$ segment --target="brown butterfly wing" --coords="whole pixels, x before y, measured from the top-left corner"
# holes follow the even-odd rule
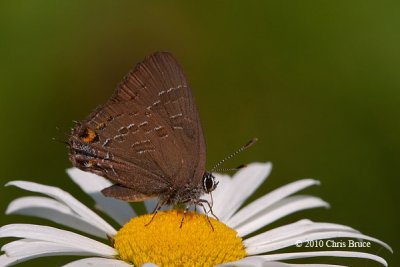
[[[195,184],[200,183],[205,167],[205,161],[206,147],[199,116],[193,95],[191,89],[183,72],[179,64],[171,54],[166,52],[158,52],[146,58],[143,62],[138,64],[135,69],[128,73],[112,97],[112,101],[120,102],[133,100],[147,109],[155,112],[162,117],[173,130],[179,142],[183,144],[184,148],[181,152],[187,168],[194,173],[189,173],[186,179],[190,179]],[[173,181],[178,184],[184,182],[180,177],[177,177],[178,181]]]
[[[115,183],[131,190],[126,190],[116,187],[109,190],[109,196],[130,194],[119,198],[128,199],[135,201],[162,194],[166,194],[171,187],[194,186],[199,183],[204,172],[205,158],[205,145],[200,122],[193,96],[181,69],[173,57],[167,53],[157,53],[147,58],[128,74],[119,86],[111,99],[104,105],[91,114],[86,120],[75,127],[70,140],[70,157],[75,166],[84,170],[93,172],[109,179]]]

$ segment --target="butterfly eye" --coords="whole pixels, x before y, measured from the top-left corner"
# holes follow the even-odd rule
[[[206,193],[209,193],[215,189],[218,183],[218,182],[215,181],[215,177],[210,173],[206,172],[203,177],[203,188]]]

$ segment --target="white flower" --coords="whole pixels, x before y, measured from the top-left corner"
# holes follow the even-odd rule
[[[305,195],[292,195],[309,186],[320,184],[314,179],[303,179],[281,187],[243,207],[243,203],[264,181],[271,171],[271,163],[254,163],[236,173],[232,178],[226,175],[215,175],[220,184],[213,193],[214,201],[213,210],[223,224],[211,219],[216,231],[211,231],[207,222],[200,226],[203,215],[189,214],[182,229],[174,220],[177,216],[170,212],[158,215],[148,227],[143,226],[136,214],[129,204],[118,200],[106,198],[99,191],[110,185],[109,181],[96,175],[73,168],[68,170],[69,177],[96,201],[96,207],[121,225],[127,223],[131,218],[135,217],[118,232],[107,222],[68,193],[58,188],[25,181],[14,181],[7,184],[15,186],[25,190],[42,194],[48,197],[33,196],[17,198],[10,203],[6,213],[34,216],[44,218],[92,236],[105,239],[103,243],[76,233],[47,226],[28,224],[11,224],[0,227],[0,237],[15,237],[21,239],[8,243],[1,248],[4,254],[0,255],[0,266],[8,266],[39,257],[59,255],[73,255],[87,257],[70,263],[66,267],[97,266],[132,266],[132,262],[143,262],[151,253],[158,262],[164,263],[181,256],[183,261],[177,262],[175,266],[182,266],[188,255],[195,261],[203,259],[202,253],[211,253],[205,264],[221,264],[218,266],[300,266],[281,262],[287,260],[314,257],[348,257],[370,259],[387,266],[386,261],[381,257],[368,253],[325,248],[317,251],[302,251],[298,246],[307,240],[330,240],[335,238],[360,240],[364,240],[377,243],[391,251],[390,247],[378,239],[365,235],[347,226],[330,223],[319,223],[304,219],[290,224],[281,226],[250,237],[252,233],[283,217],[301,210],[320,207],[328,207],[328,204],[319,198]],[[202,231],[203,239],[192,236],[188,233],[189,242],[205,242],[194,248],[189,245],[184,249],[174,246],[176,241],[172,236],[192,231]],[[170,227],[165,238],[170,238],[170,244],[160,243],[158,248],[152,243],[148,244],[144,243],[163,240],[163,226]],[[143,228],[131,236],[132,229],[127,226],[133,223]],[[286,253],[274,252],[287,247],[293,247],[296,252]],[[148,211],[152,210],[155,202],[152,200],[144,202]],[[111,246],[107,238],[115,238],[115,247]],[[165,219],[169,221],[157,227],[157,221]],[[150,231],[151,235],[140,237],[146,231]],[[225,262],[231,257],[236,257],[234,262]],[[141,266],[158,266],[151,263],[146,263]],[[222,238],[217,235],[221,233],[227,236]],[[330,265],[318,264],[318,266],[338,266]],[[158,252],[169,251],[166,255]],[[185,235],[178,238],[186,239]],[[228,245],[229,251],[224,250]],[[316,266],[304,264],[303,266]],[[189,254],[184,254],[187,249]]]

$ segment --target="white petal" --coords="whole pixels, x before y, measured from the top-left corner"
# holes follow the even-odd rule
[[[244,240],[245,247],[250,247],[278,241],[302,234],[309,233],[317,232],[336,231],[342,231],[356,233],[360,233],[353,228],[346,226],[337,224],[329,223],[315,223],[309,220],[301,220],[294,223],[289,224],[278,227]]]
[[[0,255],[0,266],[4,267],[13,265],[14,264],[20,263],[21,262],[19,258],[13,258],[6,256],[8,255],[2,254],[4,255]]]
[[[49,253],[53,255],[98,255],[98,253],[86,251],[86,250],[81,248],[45,241],[35,241],[31,240],[27,241],[23,239],[24,240],[19,240],[11,242],[3,246],[2,249],[6,254],[7,256],[12,257],[27,257],[27,256],[44,254],[48,255]]]
[[[40,257],[42,257],[42,255],[31,255],[24,257],[10,257],[4,254],[2,255],[0,255],[0,266],[3,267],[10,266],[24,262],[28,260]],[[44,256],[46,256],[45,254]]]
[[[12,201],[9,205],[6,211],[6,214],[15,214],[33,216],[42,218],[47,219],[52,221],[81,231],[95,236],[103,238],[107,238],[106,233],[100,228],[92,222],[84,218],[80,217],[75,213],[68,207],[60,202],[50,198],[44,197],[36,197],[32,196],[30,197],[24,197],[18,198]]]
[[[261,257],[257,256],[251,256],[240,260],[219,265],[217,266],[220,267],[346,267],[342,265],[320,264],[294,264],[284,263],[280,262],[268,261]]]
[[[221,221],[226,222],[240,207],[245,201],[259,186],[268,176],[270,172],[272,167],[271,163],[253,163],[238,171],[232,178],[232,180],[229,186],[227,186],[224,184],[218,185],[217,189],[215,193],[213,191],[213,196],[215,196],[215,207],[220,207],[219,209],[215,208],[214,212],[219,218]],[[222,188],[219,191],[218,188]],[[217,192],[220,191],[221,193]]]
[[[386,244],[378,239],[361,234],[339,231],[326,231],[328,232],[306,233],[282,240],[273,242],[269,242],[265,244],[254,246],[245,250],[250,255],[258,254],[272,251],[287,247],[293,246],[299,242],[304,242],[305,244],[307,240],[318,240],[338,238],[357,238],[372,241],[377,243],[385,247],[391,251],[391,248]]]
[[[131,219],[131,218],[136,216],[136,214],[131,206],[126,202],[112,198],[106,197],[101,193],[101,190],[112,185],[112,183],[102,177],[95,174],[83,171],[77,168],[71,168],[67,169],[67,173],[71,178],[80,188],[94,199],[97,204],[96,207],[97,207],[112,218],[121,225],[123,225]]]
[[[276,189],[275,190],[256,200],[244,207],[242,209],[232,216],[233,217],[226,222],[230,227],[234,228],[253,216],[276,203],[277,202],[303,189],[313,185],[318,185],[320,182],[312,179],[304,179],[286,185]]]
[[[19,254],[22,256],[16,256],[14,257],[6,254],[4,255],[0,255],[0,266],[9,266],[21,263],[22,262],[41,257],[53,256],[68,255],[84,256],[91,255],[97,255],[96,253],[92,253],[75,248],[69,248],[66,246],[49,242],[37,241],[33,241],[23,242],[26,240],[17,240],[6,245],[14,246],[14,249],[20,249]],[[11,248],[8,248],[6,253],[11,252],[11,253],[18,252],[11,249]]]
[[[347,267],[343,265],[322,264],[287,264],[288,267]]]
[[[153,263],[146,263],[141,266],[142,267],[158,267],[160,266]]]
[[[83,251],[92,252],[98,255],[102,255],[106,257],[113,256],[118,253],[112,248],[104,244],[97,241],[75,233],[47,226],[36,225],[28,224],[11,224],[0,227],[0,238],[7,237],[13,237],[33,239],[40,241],[46,241],[59,244],[78,248]]]
[[[94,257],[92,258],[87,258],[74,261],[69,263],[65,265],[62,266],[65,267],[88,267],[92,266],[101,267],[132,267],[132,265],[120,260],[114,259],[98,258]]]
[[[37,242],[39,240],[31,239],[19,239],[21,240],[14,241],[6,244],[1,247],[1,251],[7,251],[8,248],[13,248],[15,246],[19,246],[19,245],[33,242]]]
[[[382,258],[378,256],[372,254],[360,252],[340,251],[317,251],[313,252],[307,252],[287,253],[273,254],[267,255],[263,255],[259,256],[269,261],[284,260],[315,257],[321,257],[325,256],[330,257],[342,257],[355,258],[368,259],[373,260],[380,263],[385,266],[387,266],[387,262]]]
[[[272,167],[272,163],[254,163],[238,171],[233,177],[233,185],[232,187],[234,191],[231,196],[234,196],[230,201],[227,207],[228,211],[226,217],[220,220],[226,221],[240,208],[247,198],[251,196],[254,192],[265,180],[269,175],[271,171]]]
[[[50,186],[43,185],[31,182],[23,181],[13,181],[6,184],[6,186],[12,185],[28,191],[41,193],[49,196],[60,201],[65,204],[69,207],[76,213],[80,216],[92,222],[103,230],[107,235],[112,236],[116,235],[116,230],[99,216],[80,202],[67,192],[64,191],[59,188]]]
[[[216,266],[221,267],[286,267],[290,265],[288,265],[284,263],[275,262],[267,261],[264,259],[260,257],[256,256],[251,256],[253,257],[247,257],[243,259],[236,261],[218,265]]]
[[[249,219],[244,223],[240,226],[235,229],[241,237],[245,236],[287,215],[301,210],[319,207],[329,207],[329,204],[325,202],[319,198],[310,196],[301,196],[299,195],[297,196],[288,197],[276,203],[255,216]]]

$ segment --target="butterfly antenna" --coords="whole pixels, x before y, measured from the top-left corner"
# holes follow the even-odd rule
[[[236,168],[226,169],[217,169],[218,167],[226,161],[232,158],[243,151],[255,144],[258,140],[257,138],[253,138],[244,145],[231,154],[226,157],[219,162],[212,168],[210,172],[213,172],[217,170],[220,171],[237,170],[247,166],[245,165],[241,165]]]
[[[247,164],[243,164],[235,168],[220,168],[214,169],[214,171],[219,172],[235,171],[239,170],[248,166]]]
[[[53,137],[52,140],[53,141],[60,143],[65,144],[69,146],[70,145],[69,142],[68,142],[64,140],[58,139],[60,138]],[[59,127],[56,127],[56,130],[59,131],[60,131]]]

